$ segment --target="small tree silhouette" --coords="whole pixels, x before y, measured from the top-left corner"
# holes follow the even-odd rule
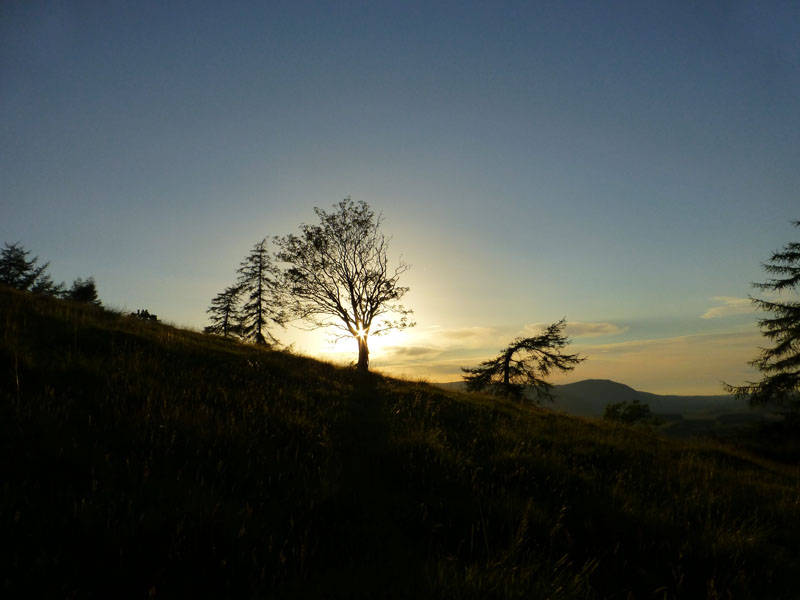
[[[38,276],[31,289],[33,293],[56,297],[63,296],[64,292],[64,283],[55,284],[48,273],[43,273]]]
[[[516,339],[495,358],[484,362],[473,368],[462,368],[468,390],[475,391],[487,390],[492,393],[518,399],[523,399],[526,386],[531,387],[536,393],[538,400],[545,399],[552,401],[552,384],[543,379],[554,370],[565,372],[572,370],[585,359],[577,354],[564,354],[563,349],[571,342],[564,334],[566,323],[564,318],[558,322],[547,326],[539,336]]]
[[[212,299],[211,305],[206,312],[210,314],[211,325],[205,327],[204,331],[211,334],[222,335],[223,337],[242,336],[242,326],[241,322],[242,318],[239,308],[239,303],[241,298],[242,290],[239,286],[234,285],[227,288]]]
[[[653,416],[648,404],[640,402],[637,398],[630,402],[625,401],[616,403],[610,403],[604,408],[603,419],[628,424],[633,424],[652,420]]]
[[[85,280],[78,278],[73,282],[71,289],[64,293],[64,298],[79,302],[89,303],[97,306],[101,305],[96,287],[94,277],[90,277]]]

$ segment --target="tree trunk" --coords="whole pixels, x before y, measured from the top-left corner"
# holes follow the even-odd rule
[[[359,354],[358,362],[357,367],[358,371],[363,372],[367,372],[369,365],[369,354],[368,345],[366,337],[357,337]]]
[[[503,384],[505,389],[508,390],[510,382],[510,364],[512,353],[508,352],[504,357],[503,368]]]

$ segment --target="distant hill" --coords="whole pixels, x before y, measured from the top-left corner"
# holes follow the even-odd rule
[[[731,395],[700,395],[696,396],[662,395],[636,390],[630,386],[610,380],[598,379],[588,379],[572,383],[553,386],[555,399],[550,407],[573,415],[601,417],[605,408],[609,403],[639,401],[648,404],[652,412],[657,414],[674,415],[680,414],[685,417],[709,417],[729,413],[736,413],[748,410],[746,402]],[[435,385],[450,390],[462,390],[466,387],[463,382],[449,382]]]
[[[624,384],[608,380],[590,379],[556,386],[554,408],[573,414],[588,416],[602,416],[604,408],[608,403],[638,401],[648,404],[652,412],[659,414],[680,414],[685,416],[698,415],[699,413],[712,414],[736,412],[748,409],[746,401],[730,395],[698,395],[694,396],[674,395],[663,395],[640,391]]]
[[[627,385],[610,380],[588,379],[572,383],[553,386],[554,402],[542,404],[547,408],[570,415],[597,418],[601,418],[607,405],[613,403],[639,401],[648,405],[651,411],[659,419],[658,431],[673,438],[693,438],[711,436],[730,439],[739,436],[746,429],[757,423],[780,422],[784,417],[765,408],[751,408],[745,400],[729,395],[661,395],[637,390]],[[465,383],[456,381],[434,385],[453,391],[465,391]]]

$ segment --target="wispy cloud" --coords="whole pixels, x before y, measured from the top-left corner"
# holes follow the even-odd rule
[[[590,350],[592,354],[610,353],[621,355],[654,351],[665,353],[683,352],[686,347],[697,348],[703,348],[703,352],[708,352],[710,348],[731,347],[743,344],[753,347],[753,342],[760,339],[758,331],[754,329],[749,330],[709,333],[702,333],[660,338],[637,340],[632,340],[591,346]]]
[[[477,326],[473,327],[454,329],[439,329],[436,333],[437,337],[447,340],[456,340],[469,344],[478,343],[482,343],[495,337],[496,331],[494,328]]]
[[[712,300],[720,304],[710,308],[700,316],[704,319],[712,319],[752,313],[754,309],[752,302],[749,298],[745,298],[722,296],[712,297]]]
[[[439,355],[443,352],[440,348],[433,346],[427,346],[416,345],[412,346],[391,346],[382,349],[384,360],[399,360],[403,358],[418,359],[425,357],[434,357]]]
[[[574,338],[596,337],[618,335],[627,332],[629,327],[624,327],[608,322],[583,322],[579,321],[569,322],[568,320],[566,328],[567,335]],[[526,324],[523,330],[523,335],[537,335],[549,324],[539,323]]]
[[[593,337],[619,335],[628,331],[628,327],[622,327],[609,322],[575,322],[571,323],[567,322],[567,333],[572,337]]]

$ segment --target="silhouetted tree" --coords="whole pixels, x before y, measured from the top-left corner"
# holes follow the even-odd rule
[[[653,420],[653,415],[647,403],[641,403],[638,399],[634,399],[631,403],[626,401],[615,403],[610,403],[604,408],[603,419],[628,424],[648,422]]]
[[[554,370],[566,372],[572,370],[585,359],[577,354],[566,354],[562,351],[571,341],[563,334],[566,323],[564,319],[547,326],[539,336],[525,338],[521,337],[517,338],[494,359],[488,360],[473,368],[461,368],[466,373],[463,377],[469,390],[474,391],[486,390],[492,393],[518,399],[523,399],[526,387],[531,387],[536,393],[538,399],[553,399],[551,392],[552,386],[544,378]]]
[[[281,324],[285,321],[281,308],[281,295],[277,283],[278,271],[267,248],[267,240],[265,239],[256,244],[250,254],[242,263],[238,270],[239,276],[237,287],[241,289],[244,300],[241,310],[241,334],[245,339],[249,339],[259,345],[268,345],[267,336],[272,344],[278,341],[270,334],[267,328],[269,323]]]
[[[101,305],[96,287],[95,279],[92,276],[84,280],[80,278],[75,279],[70,290],[65,293],[64,297],[73,301],[89,303],[97,306]]]
[[[740,397],[747,397],[751,405],[773,404],[798,406],[800,391],[800,300],[788,300],[782,301],[750,298],[758,309],[774,315],[757,320],[764,336],[773,343],[773,347],[760,349],[759,355],[749,363],[761,372],[763,376],[760,382],[749,382],[742,386],[725,385],[726,390]],[[769,261],[761,266],[769,273],[777,276],[763,283],[752,284],[755,288],[768,291],[793,293],[795,297],[800,288],[800,243],[792,242],[785,245],[783,249],[772,254]],[[793,221],[793,226],[800,227],[800,221]]]
[[[59,286],[55,286],[46,271],[50,262],[37,266],[38,257],[28,258],[30,251],[25,249],[18,241],[12,244],[4,243],[4,247],[0,252],[0,283],[4,284],[17,289],[29,291],[35,290],[39,292],[56,294],[60,291]]]
[[[401,260],[395,268],[390,269],[387,254],[389,240],[379,231],[382,220],[364,201],[354,202],[348,197],[335,205],[336,211],[329,213],[319,208],[313,209],[321,222],[316,225],[301,225],[299,234],[276,238],[278,260],[288,265],[281,273],[282,286],[291,296],[289,303],[291,317],[304,319],[313,328],[336,327],[341,333],[340,337],[354,337],[358,345],[358,369],[363,372],[369,371],[369,335],[379,335],[393,329],[400,330],[414,325],[407,318],[413,312],[396,303],[409,289],[399,285],[399,277],[411,267]]]
[[[223,337],[240,336],[242,332],[241,316],[239,308],[239,303],[241,298],[242,290],[239,286],[234,285],[227,288],[212,299],[211,305],[206,312],[210,314],[211,325],[205,327],[204,331],[211,334],[222,335]]]
[[[31,289],[33,293],[51,296],[63,296],[64,292],[64,283],[55,284],[48,273],[42,273],[35,281]]]

